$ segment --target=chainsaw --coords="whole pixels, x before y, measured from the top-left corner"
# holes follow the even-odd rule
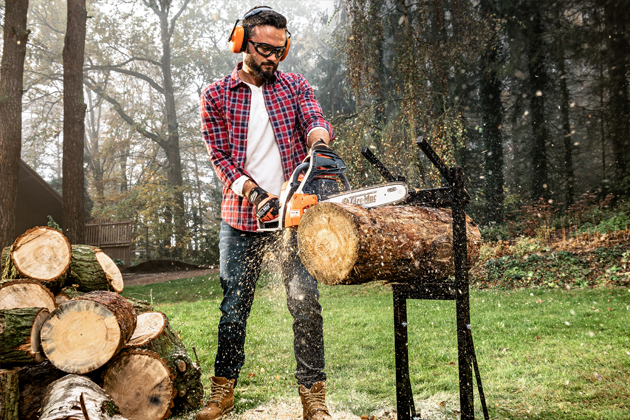
[[[360,205],[365,208],[370,208],[395,204],[405,201],[408,192],[406,183],[399,180],[375,186],[352,190],[350,185],[345,175],[346,165],[334,152],[325,150],[317,150],[315,153],[311,152],[305,159],[293,172],[289,180],[284,183],[279,198],[279,216],[276,220],[265,223],[258,222],[258,232],[279,231],[286,228],[294,228],[298,226],[301,218],[309,208],[321,202],[328,202]],[[340,183],[344,190],[340,192]]]

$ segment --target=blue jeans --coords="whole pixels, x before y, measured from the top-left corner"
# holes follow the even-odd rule
[[[222,315],[218,328],[218,345],[215,363],[215,376],[237,379],[245,359],[244,348],[247,322],[253,301],[256,283],[261,271],[262,259],[267,252],[282,248],[285,255],[282,264],[282,274],[287,296],[287,306],[293,318],[294,344],[294,352],[297,364],[295,376],[299,384],[310,388],[315,382],[325,381],[324,364],[323,319],[321,315],[322,309],[318,301],[319,295],[316,281],[305,269],[298,256],[295,232],[285,232],[291,236],[284,247],[280,246],[280,235],[276,233],[258,233],[241,231],[233,228],[223,221],[221,225],[219,248],[220,252],[220,270],[223,299],[220,307]]]

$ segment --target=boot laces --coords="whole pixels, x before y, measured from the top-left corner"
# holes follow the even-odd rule
[[[231,384],[229,381],[224,385],[219,384],[213,381],[211,385],[211,397],[209,403],[213,403],[223,404],[224,395],[231,389]]]
[[[317,393],[309,392],[304,395],[307,405],[311,411],[323,411],[328,413],[328,409],[325,403],[325,391],[323,390]]]

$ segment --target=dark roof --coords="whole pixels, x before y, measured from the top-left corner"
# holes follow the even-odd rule
[[[48,215],[52,216],[55,222],[62,226],[63,221],[62,214],[62,196],[55,190],[48,183],[23,161],[21,159],[20,163],[18,189],[15,238],[27,230],[36,226],[45,226],[48,222]]]

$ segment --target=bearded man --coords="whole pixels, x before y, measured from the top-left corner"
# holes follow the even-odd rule
[[[206,407],[197,414],[197,420],[219,419],[234,408],[234,389],[245,359],[244,347],[247,321],[253,301],[256,282],[260,274],[264,250],[278,238],[275,232],[257,231],[260,223],[272,223],[278,217],[279,205],[278,198],[282,185],[311,150],[330,150],[328,144],[334,137],[332,127],[325,119],[311,87],[302,75],[278,71],[278,65],[287,55],[290,45],[290,35],[285,17],[266,6],[256,6],[236,22],[230,37],[229,48],[236,53],[243,52],[243,62],[238,64],[232,73],[208,86],[201,95],[202,133],[214,168],[223,185],[222,214],[220,237],[220,276],[223,298],[220,308],[222,313],[218,328],[218,344],[211,386],[211,396]],[[316,280],[307,272],[296,253],[294,231],[290,249],[294,249],[282,264],[282,274],[286,290],[288,308],[293,318],[295,374],[306,420],[322,420],[331,419],[325,400],[325,390],[323,323]]]

